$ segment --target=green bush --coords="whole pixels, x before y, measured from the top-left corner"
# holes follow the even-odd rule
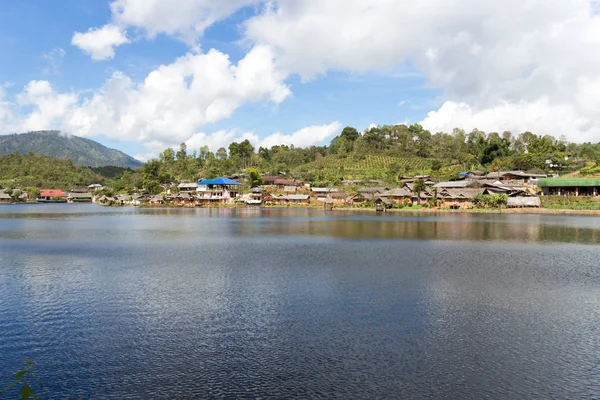
[[[478,208],[501,208],[507,206],[507,196],[502,194],[493,194],[489,195],[479,194],[473,198],[473,204]]]

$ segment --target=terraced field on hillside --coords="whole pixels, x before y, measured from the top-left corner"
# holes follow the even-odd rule
[[[334,156],[330,156],[326,157],[321,160],[311,164],[312,168],[318,169],[322,168],[323,172],[333,172],[338,173],[343,170],[344,175],[349,176],[365,177],[374,178],[381,177],[387,173],[390,164],[397,163],[400,167],[401,174],[429,173],[432,160],[423,158],[402,158],[386,156],[379,156],[369,155],[362,159],[357,159],[350,157],[340,159]]]

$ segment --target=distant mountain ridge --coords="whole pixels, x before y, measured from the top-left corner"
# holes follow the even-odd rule
[[[7,155],[16,152],[22,154],[31,152],[37,154],[62,159],[70,159],[74,164],[92,167],[115,166],[126,168],[139,168],[143,163],[118,150],[108,148],[92,140],[76,136],[63,134],[58,131],[38,131],[34,132],[6,135],[0,135],[0,155]]]

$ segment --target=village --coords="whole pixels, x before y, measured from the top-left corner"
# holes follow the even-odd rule
[[[542,204],[540,197],[547,196],[596,198],[600,193],[600,178],[561,178],[538,174],[531,174],[520,171],[498,171],[485,174],[479,171],[461,172],[458,179],[451,181],[438,181],[427,175],[400,178],[398,185],[387,186],[380,180],[358,180],[344,181],[341,187],[315,187],[303,181],[279,176],[262,176],[262,184],[254,187],[244,184],[245,176],[241,175],[211,179],[201,179],[196,182],[186,182],[164,187],[162,193],[153,196],[142,189],[129,193],[109,195],[101,184],[93,184],[83,189],[73,189],[66,192],[59,189],[40,189],[39,195],[34,198],[19,189],[0,190],[0,203],[94,203],[107,206],[162,206],[185,207],[278,206],[321,207],[325,209],[342,208],[371,208],[381,211],[403,208],[422,207],[438,209],[459,210],[486,208],[541,208]]]

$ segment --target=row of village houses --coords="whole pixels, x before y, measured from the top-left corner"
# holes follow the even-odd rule
[[[102,185],[90,185],[87,190],[74,190],[66,193],[59,190],[41,189],[38,202],[68,202],[72,203],[91,202],[115,205],[168,204],[182,206],[196,206],[237,202],[250,205],[291,204],[304,204],[317,203],[352,206],[365,203],[382,205],[390,207],[396,204],[420,204],[436,198],[439,206],[451,208],[469,208],[473,206],[473,201],[477,195],[502,194],[508,196],[508,206],[523,207],[539,207],[541,202],[535,194],[570,196],[597,196],[600,192],[600,178],[549,178],[544,175],[530,174],[520,171],[503,171],[486,174],[476,171],[462,174],[460,180],[437,183],[428,176],[407,177],[402,179],[398,187],[388,187],[377,181],[350,181],[352,186],[366,185],[360,189],[351,192],[343,188],[313,187],[300,180],[263,176],[263,186],[252,188],[246,193],[241,193],[239,181],[225,177],[188,183],[181,183],[173,193],[169,190],[162,194],[153,196],[142,193],[132,194],[121,194],[114,196],[94,196],[93,192]],[[417,194],[414,190],[415,182],[420,179],[426,183],[426,190]],[[0,202],[14,201],[14,194],[0,192]]]
[[[446,182],[435,182],[428,176],[422,176],[403,178],[399,187],[393,188],[381,185],[379,181],[351,181],[353,186],[364,184],[371,184],[353,192],[346,191],[342,188],[313,187],[300,180],[271,177],[263,177],[263,185],[251,189],[243,195],[239,190],[240,182],[227,178],[221,178],[213,180],[202,180],[197,183],[181,183],[178,187],[179,193],[148,197],[147,202],[151,204],[199,205],[217,203],[238,202],[248,204],[302,204],[319,203],[351,206],[365,203],[382,204],[389,207],[395,204],[420,204],[436,198],[439,206],[451,208],[471,208],[476,195],[503,194],[508,197],[508,205],[515,207],[540,207],[540,198],[535,195],[539,187],[543,195],[571,195],[575,196],[596,195],[600,192],[600,181],[593,179],[566,180],[561,178],[549,178],[545,175],[531,174],[520,171],[503,171],[486,174],[476,172],[464,173],[459,180]],[[414,190],[415,180],[423,179],[427,186],[426,190],[418,194]],[[113,199],[108,198],[100,200],[122,203],[125,199],[121,196]],[[145,200],[138,197],[131,200],[135,204]]]

